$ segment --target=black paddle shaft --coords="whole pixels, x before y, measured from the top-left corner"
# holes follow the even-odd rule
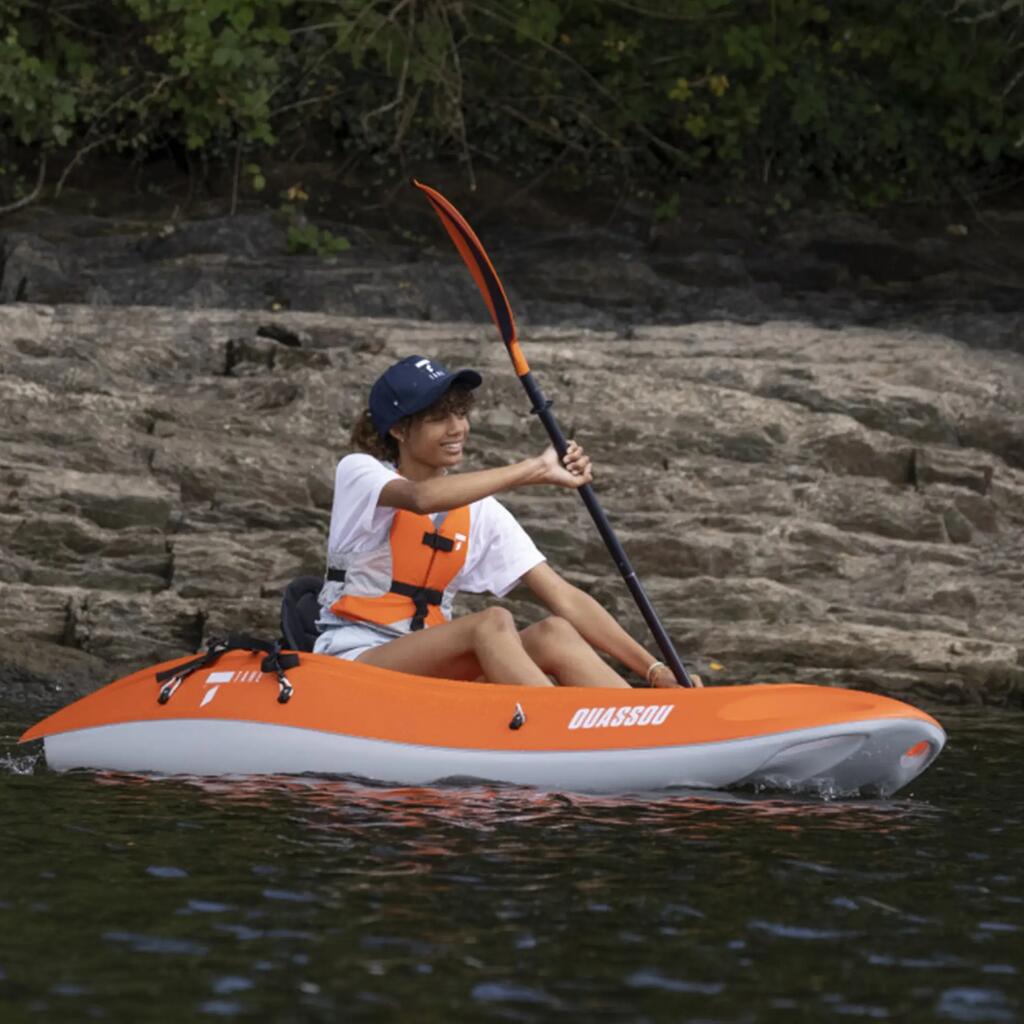
[[[592,487],[588,484],[577,489],[601,536],[655,639],[667,665],[671,669],[680,685],[692,688],[694,684],[652,606]],[[532,410],[541,420],[560,458],[564,458],[568,443],[551,410],[551,403],[545,399],[531,373],[527,372],[520,379],[533,405]]]

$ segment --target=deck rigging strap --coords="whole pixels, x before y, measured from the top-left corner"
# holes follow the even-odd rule
[[[206,650],[191,660],[169,669],[156,673],[155,679],[161,686],[157,701],[162,704],[167,703],[184,680],[196,671],[214,664],[225,653],[232,650],[244,650],[256,653],[263,652],[266,656],[261,660],[260,669],[263,673],[273,673],[277,676],[279,688],[278,703],[288,703],[295,690],[284,672],[300,664],[299,654],[282,652],[281,641],[268,641],[242,634],[232,634],[222,638],[211,637]]]

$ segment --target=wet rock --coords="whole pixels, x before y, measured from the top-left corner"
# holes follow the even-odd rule
[[[295,329],[285,324],[274,322],[261,324],[256,333],[260,337],[269,338],[289,347],[298,348],[312,344],[312,337],[307,332]]]
[[[970,544],[973,534],[970,522],[954,507],[948,507],[943,514],[943,521],[947,535],[952,542],[958,544]]]
[[[30,516],[0,516],[0,536],[13,557],[7,564],[5,575],[10,582],[17,580],[42,586],[91,586],[97,588],[136,591],[159,591],[167,588],[171,565],[166,537],[161,530],[133,528],[116,532],[98,528],[89,521],[72,515],[44,513]]]
[[[273,342],[259,337],[251,338],[229,339],[226,346],[224,371],[225,375],[238,377],[268,373],[273,369],[278,347]]]
[[[999,455],[1008,465],[1018,469],[1024,468],[1024,417],[1013,411],[1015,403],[1009,400],[1002,409],[990,408],[973,413],[967,413],[958,425],[961,444]]]
[[[36,236],[12,234],[0,238],[0,303],[23,302],[79,302],[87,299],[88,289],[76,275],[74,265],[69,268],[58,247]]]
[[[183,258],[199,254],[218,255],[229,253],[255,259],[264,258],[285,249],[287,232],[280,216],[267,212],[252,214],[240,214],[233,217],[214,217],[196,221],[164,225],[137,243],[137,250],[147,261],[161,261]]]
[[[69,504],[78,514],[104,528],[114,530],[137,526],[146,526],[164,530],[168,522],[172,505],[170,496],[154,482],[145,478],[127,481],[104,474],[66,474],[61,477],[58,499],[62,504]]]
[[[844,424],[830,430],[831,424],[822,424],[825,430],[809,441],[806,451],[815,461],[833,474],[863,477],[876,477],[897,486],[905,485],[911,477],[912,449],[908,446],[894,445],[889,437],[872,435],[855,424]]]
[[[321,511],[325,511],[329,514],[333,506],[333,475],[321,475],[314,473],[309,473],[305,480],[309,500],[313,507]]]
[[[132,663],[116,665],[83,650],[51,642],[10,637],[6,638],[2,664],[3,684],[2,693],[5,701],[31,703],[35,709],[42,703],[53,705],[55,709],[94,689],[97,682],[127,673],[137,667]]]
[[[205,632],[207,616],[201,606],[169,591],[153,595],[140,595],[117,590],[91,588],[81,588],[71,596],[64,638],[66,645],[83,650],[112,665],[130,665],[142,667],[151,663],[168,660],[199,648]]]
[[[75,589],[63,586],[39,586],[19,581],[0,581],[0,634],[6,639],[25,641],[44,641],[61,645],[67,640],[70,609]]]
[[[244,532],[208,530],[180,535],[174,540],[174,572],[173,581],[175,592],[188,599],[203,598],[210,604],[220,598],[242,598],[251,595],[253,581],[275,580],[274,592],[279,594],[289,580],[297,576],[322,572],[326,546],[320,529],[302,529],[295,527],[282,537],[252,529]],[[216,572],[209,571],[214,564]]]
[[[912,456],[911,476],[921,489],[936,484],[944,484],[974,491],[981,496],[989,493],[994,470],[993,464],[979,452],[966,451],[957,449],[932,448],[928,449],[914,449]]]

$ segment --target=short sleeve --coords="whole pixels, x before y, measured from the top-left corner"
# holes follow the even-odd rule
[[[509,511],[494,498],[489,497],[473,504],[468,562],[457,580],[458,589],[476,593],[489,592],[501,598],[512,590],[526,572],[546,560],[526,532]]]
[[[368,549],[380,543],[380,535],[389,529],[395,509],[377,507],[380,494],[386,484],[399,477],[394,470],[369,454],[353,453],[344,458],[337,464],[328,549],[330,554],[334,552],[355,552]]]

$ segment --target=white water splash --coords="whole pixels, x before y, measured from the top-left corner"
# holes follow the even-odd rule
[[[0,773],[4,773],[16,775],[32,775],[40,761],[41,753],[16,756],[8,753],[0,754]]]

